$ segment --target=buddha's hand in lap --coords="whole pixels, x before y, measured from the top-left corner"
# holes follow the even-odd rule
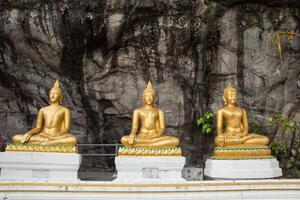
[[[243,140],[243,137],[239,135],[231,134],[230,135],[226,135],[225,137],[225,141],[242,142],[241,141]]]
[[[248,135],[249,137],[248,132],[243,132],[238,135],[243,138],[244,137],[248,137]]]
[[[241,135],[239,134],[226,133],[222,135],[224,138],[224,140],[236,140],[241,139]]]
[[[247,137],[247,140],[250,136],[249,137],[248,133],[242,132],[243,133],[235,134],[227,134],[228,137],[232,139],[246,139]]]

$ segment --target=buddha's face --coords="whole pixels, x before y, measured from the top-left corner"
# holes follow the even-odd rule
[[[155,98],[153,93],[145,93],[144,96],[144,104],[147,105],[152,105],[154,102],[154,98]]]
[[[49,94],[49,99],[51,103],[55,102],[60,101],[61,95],[60,91],[56,90],[51,90]]]
[[[224,97],[226,101],[226,104],[236,104],[237,98],[237,92],[234,90],[229,90]]]

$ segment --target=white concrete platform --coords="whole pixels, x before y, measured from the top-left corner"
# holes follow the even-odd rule
[[[115,158],[115,163],[117,171],[117,177],[114,181],[120,182],[137,181],[143,181],[143,182],[147,181],[151,182],[160,181],[186,181],[182,177],[182,170],[185,164],[185,158],[181,156],[119,156]]]
[[[17,181],[32,181],[36,180],[49,181],[78,181],[78,172],[81,162],[81,155],[74,153],[57,153],[35,152],[0,152],[0,165],[1,171],[0,176],[0,180]]]
[[[279,164],[276,158],[270,158],[266,159],[251,159],[233,160],[229,160],[207,159],[205,165],[204,174],[209,177],[216,179],[260,179],[273,178],[282,176],[282,171],[279,167]]]
[[[11,200],[121,200],[208,200],[288,200],[300,200],[300,180],[276,179],[278,180],[254,180],[206,181],[162,182],[155,183],[151,182],[129,182],[125,183],[115,182],[84,181],[70,182],[43,182],[39,181],[31,182],[26,181],[20,182],[0,181],[0,199]]]

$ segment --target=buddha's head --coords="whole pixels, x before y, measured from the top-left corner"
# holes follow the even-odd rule
[[[225,105],[230,104],[236,104],[237,98],[237,91],[230,82],[229,84],[228,82],[228,84],[224,91],[223,95],[223,99],[225,103]]]
[[[59,84],[58,80],[56,80],[53,87],[50,91],[49,93],[49,97],[50,103],[58,102],[61,103],[63,95],[62,96],[62,92],[59,86]]]
[[[153,89],[151,82],[149,81],[147,86],[143,93],[143,97],[144,105],[153,105],[155,101],[156,95],[155,91]]]

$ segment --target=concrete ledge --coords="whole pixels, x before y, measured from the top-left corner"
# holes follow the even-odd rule
[[[208,200],[222,200],[227,199],[234,200],[238,199],[257,200],[269,199],[267,200],[285,200],[287,199],[296,200],[300,199],[300,180],[288,180],[282,179],[280,180],[258,180],[244,181],[240,180],[230,181],[218,181],[164,182],[155,183],[151,182],[142,182],[144,183],[129,181],[127,183],[82,181],[72,182],[44,182],[40,181],[30,182],[18,182],[0,181],[0,199],[17,200],[63,200],[67,199],[78,200],[136,200]]]

